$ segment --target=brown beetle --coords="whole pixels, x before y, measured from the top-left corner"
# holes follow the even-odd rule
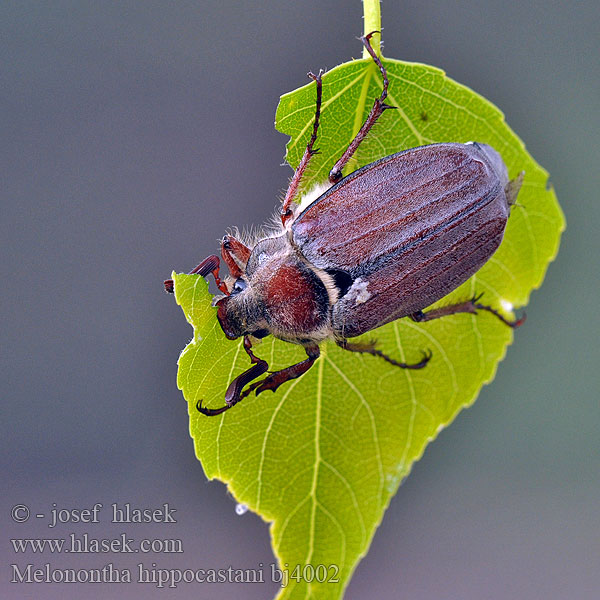
[[[373,354],[400,368],[421,369],[432,357],[426,352],[420,362],[412,364],[399,362],[379,351],[373,343],[355,343],[347,340],[406,315],[416,321],[426,321],[457,313],[489,312],[513,328],[524,320],[510,321],[494,308],[479,303],[480,296],[467,301],[423,312],[426,308],[455,289],[482,267],[500,245],[510,210],[519,191],[523,174],[509,183],[506,167],[498,153],[488,145],[475,143],[441,143],[410,149],[382,158],[342,178],[341,171],[381,114],[390,107],[384,103],[388,86],[387,71],[371,47],[370,34],[361,39],[383,76],[383,90],[358,134],[330,172],[329,184],[303,197],[301,204],[291,208],[304,172],[315,150],[321,103],[321,75],[308,74],[317,85],[316,113],[312,135],[301,161],[291,181],[281,209],[282,230],[257,242],[251,249],[229,234],[222,239],[221,256],[232,275],[224,282],[219,277],[219,257],[212,255],[190,272],[205,276],[211,272],[224,295],[216,299],[217,317],[226,336],[231,340],[244,336],[244,346],[253,366],[235,379],[226,390],[224,407],[210,410],[198,402],[197,409],[208,417],[222,413],[253,391],[275,390],[282,384],[305,373],[319,356],[319,343],[330,339],[348,351]],[[268,364],[252,353],[252,341],[269,335],[304,346],[308,358],[251,384],[268,370]],[[164,281],[167,291],[173,292],[173,280]]]

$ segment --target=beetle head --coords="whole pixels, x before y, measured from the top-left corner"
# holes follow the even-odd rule
[[[232,340],[245,335],[252,335],[258,338],[262,338],[269,334],[269,330],[265,329],[266,324],[262,315],[261,304],[257,299],[251,285],[244,278],[239,277],[233,285],[230,295],[223,297],[216,302],[218,320],[227,338]]]
[[[251,250],[231,235],[225,235],[221,243],[221,254],[229,269],[234,282],[228,284],[229,294],[215,302],[218,309],[217,317],[224,332],[228,339],[235,339],[247,334],[261,339],[271,332],[265,318],[265,309],[266,303],[264,283],[272,278],[274,266],[273,257],[286,249],[286,241],[284,237],[266,238],[258,242]]]

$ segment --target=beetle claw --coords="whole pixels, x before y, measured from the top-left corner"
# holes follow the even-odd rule
[[[198,411],[206,416],[215,416],[221,414],[233,406],[228,404],[218,409],[212,409],[202,406],[202,400],[199,400],[196,404],[196,408]]]
[[[495,316],[506,325],[514,329],[518,328],[525,322],[526,318],[526,312],[520,318],[516,319],[508,319],[497,310],[492,307],[473,302],[473,306],[478,310],[484,310],[494,315]]]
[[[364,40],[368,41],[369,40],[373,37],[372,36],[378,33],[382,33],[381,32],[380,30],[374,30],[369,33],[363,36],[356,38],[364,42]]]
[[[515,329],[521,326],[526,320],[527,316],[525,312],[523,312],[522,316],[519,318],[507,323],[508,324],[513,328]]]
[[[274,393],[277,389],[281,383],[266,381],[269,379],[265,377],[265,380],[261,381],[257,387],[255,393],[256,397],[260,394],[265,391],[270,390]]]
[[[402,368],[417,370],[424,368],[428,364],[431,359],[433,355],[432,351],[429,349],[421,351],[422,359],[420,362],[412,364],[406,364],[404,363]]]

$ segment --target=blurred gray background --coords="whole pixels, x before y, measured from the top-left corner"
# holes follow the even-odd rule
[[[135,567],[140,555],[15,555],[8,538],[88,533],[93,536],[181,538],[184,555],[144,555],[143,562],[178,568],[252,568],[273,562],[267,527],[255,514],[235,515],[235,503],[220,483],[207,483],[194,455],[185,404],[175,382],[177,356],[192,334],[180,310],[161,287],[172,268],[186,270],[217,249],[217,240],[229,225],[261,224],[272,212],[292,170],[282,165],[286,138],[272,128],[279,95],[306,83],[305,73],[361,55],[362,9],[360,1],[266,2],[1,2],[2,65],[1,86],[3,295],[2,374],[2,598],[270,598],[277,584],[180,585],[175,591],[158,590],[151,584],[109,585],[9,584],[11,563],[67,567]],[[349,588],[346,598],[597,599],[600,590],[598,277],[599,15],[598,2],[427,2],[385,2],[382,8],[386,56],[434,64],[497,104],[535,158],[549,171],[568,221],[559,256],[527,309],[528,316],[491,386],[431,445],[395,497]],[[84,509],[97,502],[176,507],[177,524],[140,526],[70,525],[51,529],[40,518],[21,524],[12,522],[9,509],[18,503],[47,514],[53,506]]]

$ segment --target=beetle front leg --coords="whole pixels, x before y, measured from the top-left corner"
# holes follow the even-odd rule
[[[434,309],[425,312],[419,311],[409,316],[412,320],[418,322],[424,322],[455,314],[464,313],[477,314],[477,310],[484,310],[492,314],[506,325],[512,328],[516,328],[523,324],[526,318],[525,314],[518,319],[512,320],[506,318],[496,309],[490,306],[482,304],[478,302],[484,294],[480,294],[467,301]]]
[[[225,405],[218,409],[212,409],[202,406],[202,399],[197,402],[196,407],[198,411],[207,416],[215,416],[222,413],[236,405],[239,401],[243,399],[247,394],[242,395],[242,390],[248,383],[267,372],[268,368],[268,364],[263,360],[259,360],[259,362],[243,373],[234,379],[228,387],[225,396]]]
[[[225,405],[217,409],[212,409],[202,406],[202,399],[197,402],[196,407],[198,411],[207,416],[216,416],[228,410],[248,395],[249,391],[265,380],[258,382],[248,390],[242,393],[243,388],[253,380],[267,372],[268,366],[267,362],[255,356],[251,349],[252,343],[249,337],[245,335],[244,340],[244,349],[250,358],[253,366],[234,379],[228,387],[225,396]]]
[[[432,357],[432,354],[430,350],[422,352],[423,356],[422,360],[417,363],[409,363],[399,362],[390,357],[379,350],[375,346],[376,342],[358,343],[345,340],[336,340],[336,344],[341,348],[353,352],[370,354],[381,358],[392,365],[405,369],[420,369],[425,367]]]
[[[383,64],[370,44],[370,38],[379,31],[374,31],[360,38],[360,39],[380,71],[383,79],[383,89],[380,97],[376,99],[368,116],[357,134],[343,154],[330,171],[329,176],[329,180],[332,184],[338,182],[342,177],[342,170],[356,151],[360,144],[365,138],[378,119],[386,109],[397,108],[392,106],[385,104],[384,100],[386,99],[388,90],[388,81],[387,72]]]
[[[305,348],[308,358],[300,362],[278,371],[271,373],[263,380],[254,383],[242,393],[242,397],[248,395],[251,391],[256,390],[257,395],[267,390],[275,391],[279,386],[288,381],[299,377],[309,370],[320,355],[320,350],[318,345],[305,346]]]

